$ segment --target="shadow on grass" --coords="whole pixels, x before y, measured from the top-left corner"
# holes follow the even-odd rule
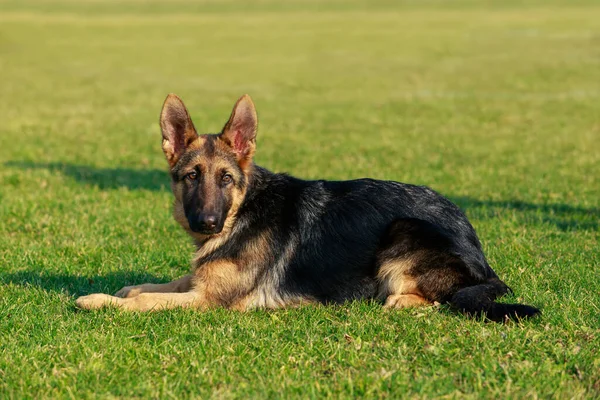
[[[524,225],[531,224],[548,223],[553,225],[561,231],[592,230],[598,230],[599,226],[600,213],[600,209],[594,207],[590,208],[580,207],[557,203],[536,204],[515,200],[504,200],[500,201],[488,200],[479,200],[468,197],[455,197],[449,196],[449,198],[463,210],[470,211],[474,214],[475,218],[499,218],[504,214],[508,212],[513,212],[519,223]]]
[[[581,230],[597,230],[599,226],[600,212],[599,208],[586,208],[557,203],[547,204],[537,204],[511,200],[496,201],[492,200],[481,200],[468,197],[458,197],[448,196],[450,200],[456,203],[474,219],[482,219],[499,218],[508,212],[513,213],[518,222],[524,225],[545,223],[552,224],[562,231]],[[10,161],[3,164],[7,167],[26,169],[46,169],[52,171],[58,171],[82,184],[92,185],[105,190],[121,188],[135,189],[142,189],[154,191],[165,191],[169,189],[170,179],[166,171],[153,169],[103,168],[96,168],[88,166],[59,163],[39,163],[19,161]]]
[[[45,169],[53,172],[57,171],[73,179],[79,183],[89,185],[95,186],[101,189],[109,189],[126,188],[134,190],[141,189],[153,191],[164,191],[169,190],[170,178],[166,170],[150,169],[106,168],[98,168],[82,165],[76,165],[61,163],[40,163],[17,161],[8,161],[3,164],[7,167],[30,170],[31,169]]]
[[[128,271],[123,271],[113,272],[101,275],[87,276],[74,275],[65,273],[59,273],[46,271],[26,270],[12,272],[0,272],[0,284],[6,285],[11,284],[27,287],[31,286],[38,287],[44,290],[49,291],[59,292],[76,297],[93,293],[102,293],[113,294],[124,286],[135,285],[146,283],[164,283],[173,280],[165,276],[158,276],[144,272]]]

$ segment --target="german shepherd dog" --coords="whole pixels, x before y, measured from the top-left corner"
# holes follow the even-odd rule
[[[169,283],[126,286],[114,295],[94,294],[78,298],[76,303],[80,308],[93,309],[111,305],[127,310],[147,311],[183,307],[195,308],[224,307],[240,310],[287,307],[311,303],[329,304],[358,299],[377,299],[390,309],[446,303],[455,309],[472,316],[484,316],[493,321],[530,317],[539,313],[538,309],[527,305],[498,303],[494,300],[510,291],[488,264],[474,229],[459,208],[442,196],[429,188],[390,181],[363,179],[347,181],[305,181],[285,174],[273,173],[252,163],[256,145],[257,117],[254,104],[247,94],[239,99],[221,133],[198,135],[182,99],[172,94],[165,99],[160,118],[163,151],[169,164],[174,196],[174,218],[193,238],[196,247],[192,274]]]

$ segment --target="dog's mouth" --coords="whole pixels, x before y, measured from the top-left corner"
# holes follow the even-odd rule
[[[210,236],[211,235],[215,235],[221,233],[222,229],[222,227],[218,227],[220,228],[206,229],[195,229],[191,228],[191,229],[194,233],[198,233],[204,235]]]
[[[208,226],[206,224],[199,222],[192,222],[188,221],[189,225],[191,231],[198,234],[210,236],[211,235],[215,235],[221,233],[223,227],[223,223],[218,223],[212,226]]]

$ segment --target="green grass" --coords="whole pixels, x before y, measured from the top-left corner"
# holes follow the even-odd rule
[[[383,398],[600,398],[600,4],[596,1],[331,1],[260,1],[252,5],[241,1],[0,1],[0,398],[175,397],[259,398],[354,397]],[[461,205],[476,228],[492,266],[517,294],[513,299],[542,307],[543,317],[521,324],[493,325],[432,308],[387,312],[367,301],[340,306],[242,313],[225,310],[128,314],[113,310],[81,313],[74,308],[74,297],[94,292],[114,292],[126,284],[167,281],[187,273],[193,246],[170,216],[171,197],[157,121],[163,99],[169,91],[179,94],[188,106],[200,131],[219,131],[239,94],[251,93],[259,111],[258,163],[275,171],[286,171],[301,177],[346,179],[367,176],[429,185]]]

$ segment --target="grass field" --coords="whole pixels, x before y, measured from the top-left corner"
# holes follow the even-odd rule
[[[207,1],[0,1],[0,398],[209,398],[405,398],[600,398],[600,4],[596,1],[357,1]],[[199,130],[213,133],[222,127],[236,98],[250,92],[259,110],[258,163],[272,170],[289,172],[300,177],[346,179],[366,176],[429,185],[461,205],[476,227],[491,265],[517,294],[509,299],[541,306],[543,317],[520,324],[493,324],[465,318],[443,309],[421,309],[387,312],[374,303],[358,302],[342,306],[242,313],[224,310],[129,314],[116,311],[82,312],[73,307],[76,296],[96,292],[114,292],[127,284],[167,281],[187,273],[193,246],[170,216],[171,197],[157,122],[163,99],[171,91],[183,97]]]

